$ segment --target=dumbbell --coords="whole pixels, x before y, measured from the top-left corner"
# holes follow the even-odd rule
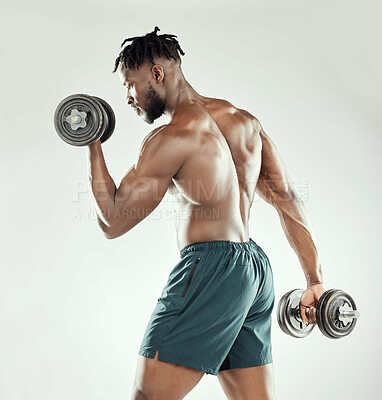
[[[283,332],[293,337],[300,338],[306,337],[313,329],[316,324],[322,333],[329,338],[338,339],[348,335],[352,332],[360,315],[353,299],[348,293],[338,289],[330,289],[324,292],[319,299],[316,308],[312,308],[307,311],[308,325],[303,324],[300,314],[300,302],[304,289],[294,289],[283,295],[279,302],[277,309],[277,317],[278,323]]]
[[[57,107],[54,114],[54,124],[56,131],[60,138],[69,144],[76,146],[83,146],[91,144],[100,139],[102,143],[110,138],[114,130],[116,121],[114,113],[110,105],[104,100],[95,96],[83,94],[75,94],[67,97],[60,102]]]

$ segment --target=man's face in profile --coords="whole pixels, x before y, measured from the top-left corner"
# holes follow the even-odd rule
[[[150,81],[153,80],[151,70],[147,65],[143,65],[137,70],[126,69],[122,64],[119,71],[120,80],[127,89],[127,103],[134,108],[138,115],[141,115],[144,120],[150,125],[164,113],[165,105],[165,101],[161,98],[159,94],[152,85]]]

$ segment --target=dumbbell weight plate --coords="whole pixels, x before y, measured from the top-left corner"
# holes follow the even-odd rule
[[[329,289],[322,294],[318,301],[316,309],[316,315],[317,325],[318,325],[321,332],[326,336],[332,338],[329,334],[325,329],[324,322],[322,321],[326,319],[325,318],[323,314],[323,310],[322,305],[325,301],[327,297],[331,295],[331,293],[332,293],[338,289]]]
[[[317,305],[317,323],[322,333],[326,336],[333,339],[338,339],[348,335],[352,332],[357,322],[357,318],[353,318],[346,322],[342,321],[340,318],[340,308],[344,306],[352,310],[356,310],[356,305],[352,297],[347,293],[338,289],[331,289],[322,295]]]
[[[304,325],[300,316],[299,310],[299,306],[301,299],[301,297],[304,291],[303,289],[295,289],[290,291],[283,295],[278,304],[277,311],[277,318],[279,325],[283,332],[293,337],[300,338],[306,337],[314,328],[315,325],[310,324],[306,326]]]
[[[112,108],[111,107],[106,101],[98,97],[94,96],[91,96],[96,99],[100,102],[103,107],[104,112],[105,111],[107,119],[108,120],[107,127],[104,133],[104,134],[100,137],[101,143],[103,143],[111,137],[114,131],[116,122],[115,115]]]
[[[286,320],[286,313],[287,315],[286,306],[287,299],[288,295],[293,291],[290,291],[282,296],[278,304],[277,309],[277,320],[279,325],[281,329],[284,333],[289,335],[289,331],[286,328],[287,324],[285,320]]]
[[[101,138],[106,131],[108,123],[105,112],[102,105],[95,97],[84,94],[74,94],[62,100],[55,110],[54,119],[55,128],[61,139],[70,144],[76,146],[83,146],[92,143]],[[80,114],[84,123],[78,127],[68,121],[72,115],[76,115]]]

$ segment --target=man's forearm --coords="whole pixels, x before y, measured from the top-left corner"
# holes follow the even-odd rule
[[[115,207],[115,200],[116,186],[107,169],[100,141],[98,141],[86,147],[87,157],[89,181],[91,192],[91,196],[96,213],[97,213],[98,221],[103,230],[105,226],[109,227],[112,219],[114,207]]]
[[[282,202],[282,206],[276,207],[277,211],[279,215],[282,227],[289,243],[296,253],[298,257],[306,278],[308,287],[319,283],[323,284],[323,275],[318,253],[312,228],[311,228],[304,204],[297,199],[295,194],[290,194],[288,198],[284,198]]]

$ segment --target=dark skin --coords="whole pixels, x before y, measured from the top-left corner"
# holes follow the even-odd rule
[[[179,250],[191,243],[216,240],[227,240],[240,242],[249,240],[249,215],[255,192],[276,209],[285,235],[298,257],[307,281],[307,289],[302,296],[300,310],[303,322],[307,322],[306,310],[317,305],[318,300],[324,291],[322,273],[315,239],[303,203],[297,200],[297,193],[275,145],[265,132],[258,119],[245,110],[237,108],[227,101],[203,96],[197,93],[186,80],[178,63],[165,59],[155,59],[155,65],[145,64],[138,70],[130,70],[120,67],[119,76],[127,91],[127,104],[137,110],[137,114],[150,124],[165,113],[171,121],[151,131],[143,140],[137,161],[128,171],[117,188],[106,167],[100,141],[88,146],[89,174],[94,205],[97,212],[99,224],[107,239],[113,239],[125,234],[146,217],[158,206],[166,193],[174,197],[176,206],[184,217],[176,220],[177,242]],[[182,399],[201,379],[204,372],[184,366],[163,362],[157,359],[158,352],[153,360],[139,355],[132,399],[162,399],[171,400]],[[228,399],[274,399],[273,364],[262,366],[219,371],[218,378]]]

